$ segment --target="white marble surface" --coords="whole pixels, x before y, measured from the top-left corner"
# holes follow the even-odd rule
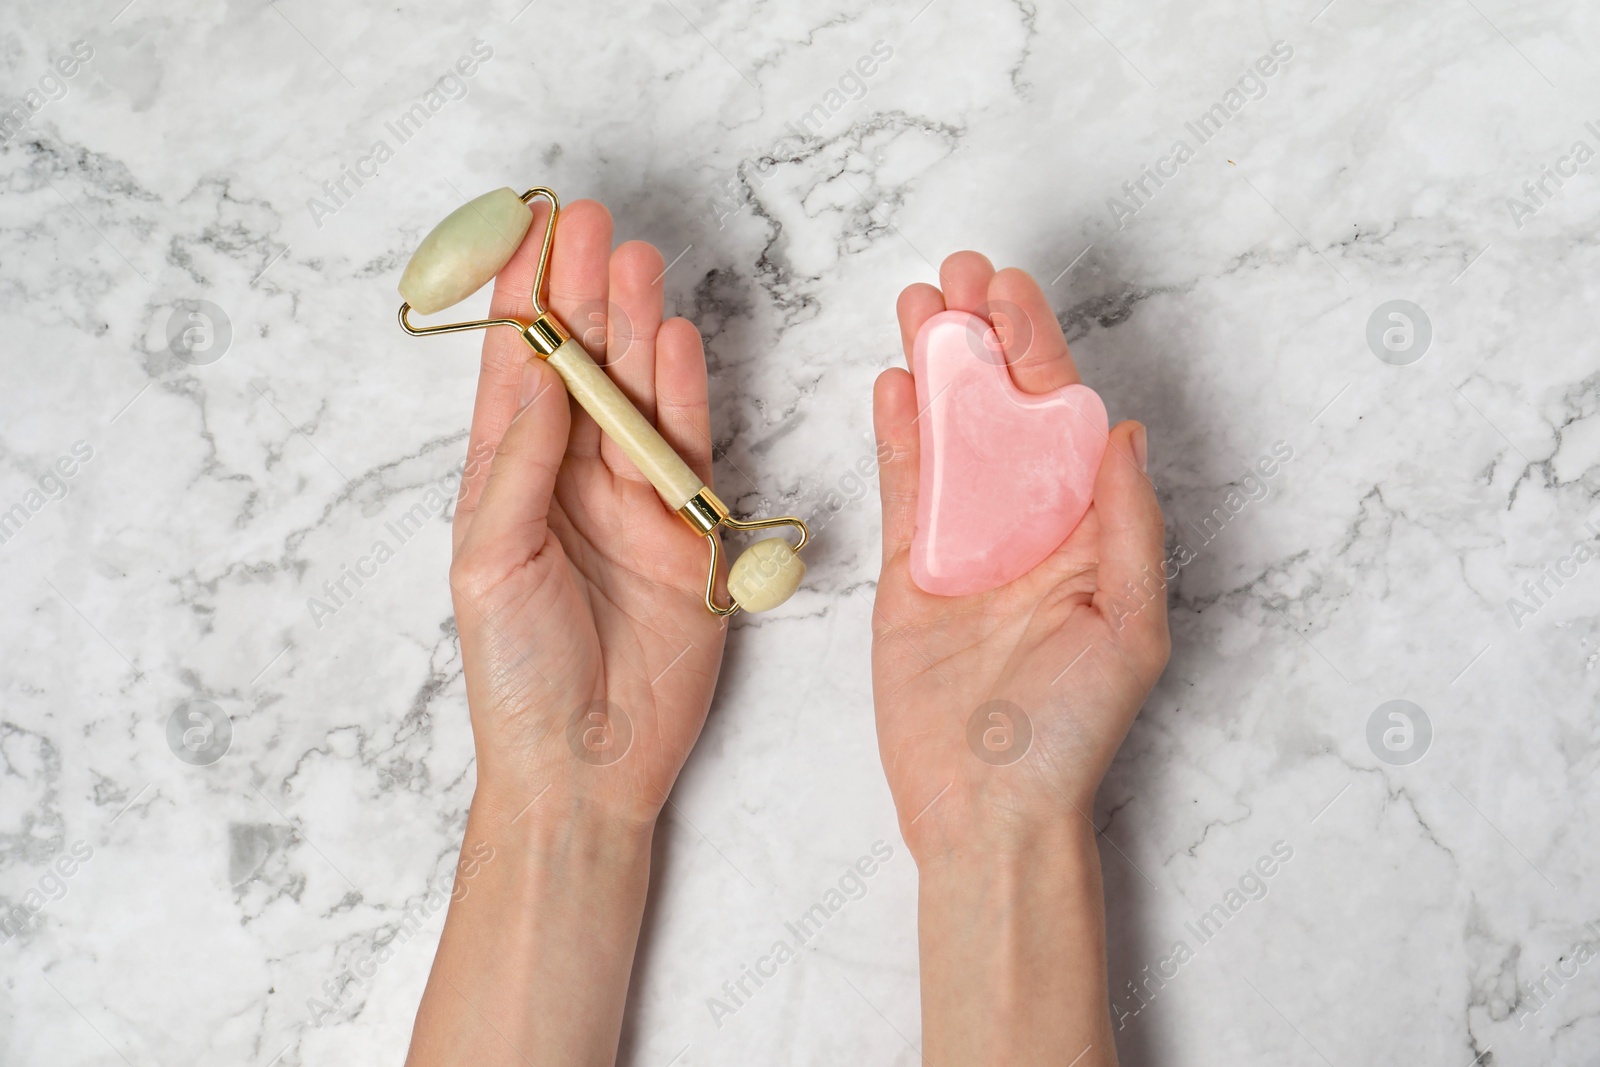
[[[1594,1064],[1600,1056],[1600,961],[1560,984],[1545,971],[1584,940],[1599,947],[1600,562],[1587,562],[1527,619],[1506,604],[1600,519],[1599,159],[1514,216],[1506,201],[1600,127],[1600,7],[1468,0],[1431,4],[940,0],[885,4],[535,3],[29,3],[5,0],[0,37],[9,107],[81,39],[94,54],[0,151],[0,511],[21,502],[27,522],[0,547],[0,905],[41,907],[0,949],[0,1064],[393,1064],[401,1059],[440,917],[314,1025],[307,1002],[384,942],[455,857],[474,776],[439,517],[320,629],[305,602],[463,457],[478,338],[409,340],[394,327],[395,283],[408,250],[437,217],[477,191],[542,183],[607,202],[621,238],[652,239],[671,261],[668,302],[708,334],[722,494],[742,508],[828,509],[804,592],[777,614],[735,623],[721,692],[668,816],[621,1061],[630,1065],[918,1063],[913,878],[876,760],[866,642],[878,517],[847,471],[868,454],[870,381],[899,355],[891,301],[949,251],[973,246],[1046,280],[1084,374],[1116,417],[1143,418],[1175,547],[1280,440],[1294,455],[1183,569],[1173,591],[1174,657],[1100,795],[1113,979],[1118,987],[1186,942],[1194,956],[1118,1034],[1126,1065]],[[880,839],[895,855],[802,956],[719,1029],[706,1003]],[[1380,363],[1366,343],[1367,318],[1389,299],[1413,300],[1432,320],[1431,350],[1409,367]],[[180,763],[165,741],[169,713],[203,697],[232,719],[232,748],[208,768]],[[1425,708],[1435,737],[1419,763],[1381,763],[1365,739],[1369,715],[1394,697]],[[197,367],[169,355],[165,327],[178,300],[210,300],[231,322],[231,347]],[[1206,145],[1185,131],[1277,40],[1294,54]],[[1294,856],[1204,946],[1187,928],[1281,840]],[[493,52],[406,144],[387,131],[477,40]],[[1120,229],[1107,201],[1180,138],[1195,154]],[[393,154],[331,214],[307,205],[382,138]],[[77,441],[92,450],[56,501],[27,495]],[[828,92],[880,40],[892,51],[857,100]],[[48,872],[79,841],[93,856],[60,883]],[[819,135],[785,141],[785,127],[821,103]]]

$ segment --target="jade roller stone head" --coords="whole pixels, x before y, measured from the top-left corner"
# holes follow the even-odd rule
[[[508,325],[559,374],[571,394],[649,479],[665,503],[710,544],[710,565],[703,598],[708,610],[725,617],[741,609],[754,612],[774,609],[794,594],[806,570],[798,554],[810,537],[804,521],[793,516],[746,521],[733,518],[726,507],[660,435],[542,302],[544,279],[561,204],[553,191],[539,186],[520,195],[507,188],[484,194],[454,210],[425,237],[405,268],[398,287],[403,298],[398,321],[414,337]],[[505,266],[520,245],[533,222],[529,202],[541,196],[552,204],[531,296],[534,321],[501,318],[423,327],[410,323],[409,312],[432,314],[460,302],[486,284]],[[727,584],[730,603],[717,604],[715,587],[720,555],[719,530],[748,531],[790,526],[799,532],[795,544],[779,536],[752,543],[731,566]]]
[[[529,207],[511,188],[502,188],[473,199],[452,212],[428,234],[406,265],[398,288],[406,303],[419,314],[433,314],[461,302],[494,277],[516,252],[533,219]]]
[[[755,542],[740,555],[730,570],[727,585],[730,596],[747,611],[756,612],[768,610],[786,601],[796,590],[805,573],[805,565],[786,538],[774,537]]]

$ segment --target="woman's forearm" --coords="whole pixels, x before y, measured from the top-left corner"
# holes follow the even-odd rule
[[[985,1064],[1103,1067],[1116,1064],[1108,1007],[1101,872],[1091,828],[1066,827],[1002,846],[957,849],[920,862],[919,912],[924,1058],[941,1067],[969,1067]]]
[[[441,941],[418,1014],[408,1061],[409,1067],[449,1064],[596,1067],[614,1062],[628,983],[648,886],[652,828],[632,825],[545,797],[522,813],[486,798],[480,789],[469,817],[461,856],[477,860],[469,879],[460,870]]]

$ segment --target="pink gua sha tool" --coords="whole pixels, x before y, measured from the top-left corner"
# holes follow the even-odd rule
[[[1047,558],[1077,526],[1090,505],[1097,473],[1109,437],[1105,404],[1091,388],[1075,383],[1046,394],[1024,394],[1013,382],[996,334],[985,319],[966,311],[944,311],[929,318],[915,337],[913,359],[920,427],[920,470],[918,507],[910,555],[911,576],[918,587],[931,594],[957,596],[986,592],[1015,580]]]

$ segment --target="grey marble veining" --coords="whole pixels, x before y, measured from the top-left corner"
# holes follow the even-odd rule
[[[434,503],[464,455],[478,338],[407,339],[394,327],[395,283],[410,248],[445,211],[484,189],[544,184],[609,205],[619,237],[653,240],[669,259],[668,304],[707,334],[720,493],[743,511],[799,508],[821,528],[805,589],[778,613],[736,620],[713,717],[668,809],[621,1058],[628,1065],[919,1063],[914,877],[876,760],[866,638],[878,556],[876,486],[852,471],[870,455],[871,378],[900,357],[893,296],[965,246],[1046,282],[1083,374],[1117,418],[1143,419],[1170,531],[1174,656],[1099,796],[1118,1043],[1125,1064],[1594,1064],[1600,1056],[1600,788],[1600,508],[1600,247],[1600,7],[1558,3],[1207,3],[595,4],[20,3],[0,18],[0,313],[6,386],[0,393],[0,913],[21,917],[0,933],[0,1061],[6,1064],[399,1063],[442,918],[437,890],[460,845],[474,769],[447,585],[448,514]],[[772,980],[728,1015],[711,1002],[880,841],[891,857]],[[232,729],[225,755],[202,766],[175,757],[168,719],[191,701]],[[391,557],[331,615],[307,607],[381,539]]]

